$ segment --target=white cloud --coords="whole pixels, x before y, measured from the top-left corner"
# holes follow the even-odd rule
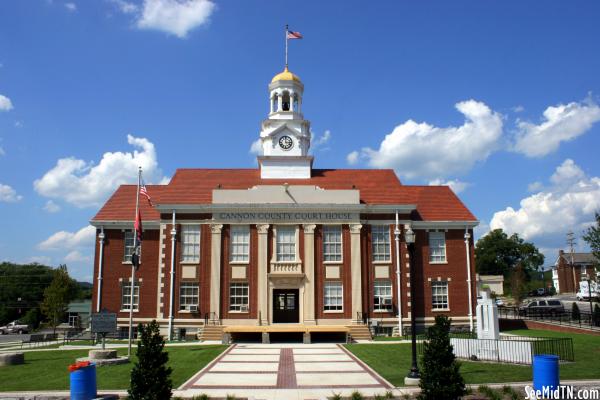
[[[75,3],[71,2],[68,2],[64,4],[65,7],[68,11],[73,12],[77,10],[77,7]]]
[[[163,31],[174,35],[180,38],[185,38],[191,30],[202,25],[207,23],[215,8],[215,4],[209,0],[145,0],[139,17],[137,21],[137,27],[141,29],[153,29]]]
[[[540,191],[543,187],[543,183],[539,181],[535,181],[537,182],[530,183],[528,186],[528,192],[535,192]]]
[[[435,179],[429,182],[430,187],[431,186],[439,186],[437,185],[449,186],[453,191],[456,194],[463,192],[466,188],[470,186],[470,183],[461,181],[457,179],[449,180],[445,181],[441,179]]]
[[[360,153],[357,151],[353,151],[346,156],[346,160],[349,165],[356,165],[358,162],[360,157]]]
[[[65,261],[68,262],[80,263],[83,262],[90,262],[92,259],[91,255],[85,255],[81,253],[81,252],[77,250],[70,251],[64,258]]]
[[[474,239],[476,241],[488,234],[490,231],[490,226],[485,220],[481,220],[478,226],[475,227],[473,231]]]
[[[408,178],[415,178],[419,177],[433,179],[467,171],[472,168],[476,162],[485,160],[498,146],[498,142],[502,135],[503,120],[500,114],[491,110],[486,104],[473,100],[456,103],[455,108],[467,118],[462,126],[436,127],[426,123],[420,123],[410,120],[398,126],[389,134],[382,141],[378,150],[363,148],[359,156],[352,153],[347,157],[348,161],[356,161],[360,158],[366,158],[370,166],[380,168],[394,168],[399,175]]]
[[[252,142],[252,143],[249,150],[249,153],[259,155],[261,155],[263,151],[262,148],[262,142],[260,138]]]
[[[132,152],[106,152],[98,164],[96,164],[72,157],[59,159],[55,167],[46,172],[43,177],[34,182],[34,190],[45,197],[62,199],[79,207],[98,207],[110,196],[119,185],[127,183],[135,183],[137,179],[138,166],[142,167],[145,180],[149,183],[160,181],[161,177],[158,167],[155,145],[145,138],[138,138],[128,135],[128,143],[137,149]]]
[[[91,247],[94,243],[96,230],[93,226],[89,225],[76,232],[60,231],[53,234],[49,238],[38,244],[37,248],[40,250],[71,250],[83,247]]]
[[[108,1],[114,4],[115,4],[120,11],[125,14],[133,14],[139,11],[139,6],[134,3],[123,0],[110,0]]]
[[[600,177],[589,177],[571,160],[567,158],[556,170],[550,179],[551,185],[543,190],[521,200],[519,208],[515,210],[511,207],[495,213],[490,224],[492,229],[500,228],[509,233],[517,233],[526,239],[537,238],[548,238],[554,235],[561,238],[561,245],[564,241],[564,234],[570,229],[578,233],[586,228],[594,219],[594,212],[600,209]]]
[[[0,148],[0,156],[4,156],[6,154],[3,148],[1,146]]]
[[[513,112],[518,113],[522,112],[526,109],[521,105],[518,105],[512,108],[512,110]]]
[[[325,130],[323,134],[324,135],[318,136],[314,135],[311,141],[311,149],[313,152],[319,149],[325,150],[326,149],[325,145],[328,143],[331,138],[331,131],[329,130]]]
[[[544,119],[539,125],[524,121],[517,121],[517,132],[513,149],[518,152],[522,153],[529,157],[539,157],[544,156],[558,149],[561,143],[572,140],[588,131],[594,123],[600,120],[600,107],[590,99],[580,103],[574,102],[565,105],[561,104],[549,107],[543,112]]]
[[[7,97],[1,94],[0,95],[0,111],[8,111],[14,108],[10,98]]]
[[[44,210],[50,213],[55,213],[61,210],[60,206],[55,203],[51,200],[48,200],[45,205],[44,208]]]
[[[22,196],[17,194],[17,193],[12,187],[8,185],[0,184],[0,202],[4,202],[11,203],[20,201],[22,198]]]
[[[21,128],[23,126],[23,122],[21,121],[16,121],[15,120],[14,125],[17,128]]]

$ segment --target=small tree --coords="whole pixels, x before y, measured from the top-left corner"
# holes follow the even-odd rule
[[[572,303],[571,315],[571,319],[575,321],[579,321],[581,316],[580,311],[580,310],[577,303],[575,302]]]
[[[514,300],[518,307],[527,294],[527,279],[524,268],[520,262],[515,268],[511,276],[511,293]]]
[[[453,400],[458,399],[466,393],[464,380],[459,371],[461,365],[456,360],[450,340],[449,334],[451,321],[445,316],[440,315],[435,318],[435,323],[432,327],[428,328],[427,335],[427,340],[424,344],[424,353],[422,359],[422,367],[420,384],[421,392],[418,398],[421,400]]]
[[[76,291],[76,286],[74,281],[68,276],[67,266],[63,264],[58,267],[54,272],[53,280],[50,284],[44,291],[44,298],[41,307],[42,313],[45,315],[53,329],[56,330],[56,326],[59,325],[67,309],[69,301],[73,298]]]
[[[138,327],[140,338],[138,342],[136,354],[138,358],[131,372],[131,379],[129,393],[130,399],[135,400],[155,400],[170,399],[172,394],[172,382],[170,378],[172,369],[167,367],[168,357],[168,353],[164,350],[165,342],[159,331],[159,326],[154,319],[152,322],[145,326],[141,324]]]
[[[593,315],[593,319],[595,327],[596,326],[600,326],[600,306],[597,304],[595,304]]]

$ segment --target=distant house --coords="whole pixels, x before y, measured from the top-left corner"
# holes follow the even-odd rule
[[[497,295],[504,295],[503,289],[504,279],[503,275],[481,275],[477,274],[477,284],[478,292],[481,292],[482,289],[487,288],[493,293]]]
[[[566,253],[561,249],[554,265],[552,272],[553,283],[558,293],[574,293],[578,291],[579,287],[579,283],[582,279],[582,276],[587,274],[593,277],[597,277],[596,266],[600,261],[591,253]]]
[[[68,306],[67,313],[67,322],[70,328],[77,328],[86,329],[89,327],[92,308],[92,302],[90,298],[86,300],[82,300],[70,302]]]

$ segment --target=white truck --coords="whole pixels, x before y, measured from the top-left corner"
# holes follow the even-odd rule
[[[576,295],[578,301],[585,301],[589,300],[591,294],[592,299],[599,300],[600,298],[600,290],[598,282],[592,281],[590,287],[588,287],[588,281],[581,281],[579,284],[579,290]],[[590,290],[591,287],[591,292]]]
[[[29,326],[25,324],[21,324],[20,321],[16,320],[4,326],[0,327],[0,334],[7,334],[16,333],[20,334],[29,332]]]

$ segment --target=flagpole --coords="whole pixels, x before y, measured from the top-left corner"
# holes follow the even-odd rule
[[[286,23],[285,30],[285,67],[287,70],[288,64],[288,26]]]
[[[133,313],[134,300],[135,276],[135,267],[133,257],[137,250],[137,234],[134,222],[134,239],[133,243],[134,253],[132,254],[131,267],[131,279],[130,294],[129,317],[129,324],[128,347],[128,358],[131,358],[132,337]],[[136,196],[136,204],[134,220],[135,222],[137,219],[139,208],[139,196],[141,177],[142,170],[141,165],[138,170],[138,178]]]

